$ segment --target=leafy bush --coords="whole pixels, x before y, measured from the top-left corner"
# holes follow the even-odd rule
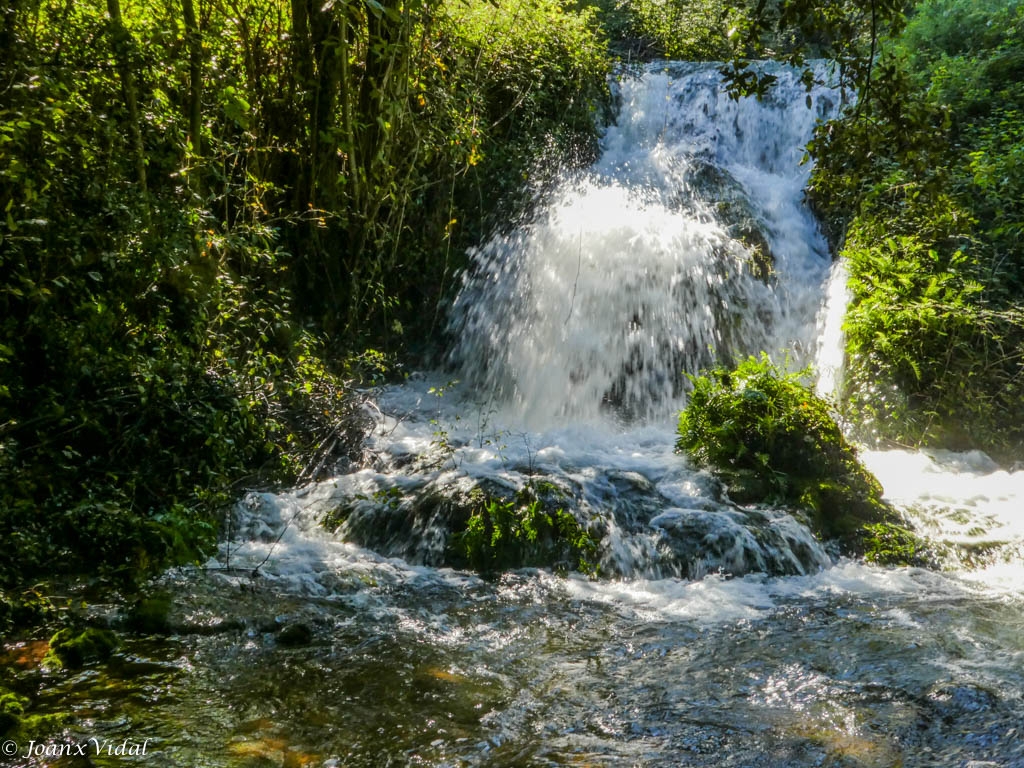
[[[918,4],[901,37],[885,42],[869,96],[840,120],[821,127],[811,149],[817,158],[810,193],[849,266],[852,299],[846,318],[848,369],[843,404],[851,421],[863,425],[859,438],[904,444],[983,449],[1002,459],[1016,456],[1024,442],[1024,360],[1019,351],[1024,343],[1024,187],[1020,186],[1024,141],[1020,118],[1024,111],[1024,6],[1014,1],[927,0]]]
[[[597,545],[571,513],[539,497],[534,485],[528,485],[511,500],[480,494],[464,530],[455,538],[468,566],[484,575],[521,567],[550,567],[579,570],[584,573],[595,574]]]
[[[642,42],[641,54],[658,55],[672,59],[695,60],[723,60],[732,53],[728,37],[730,18],[740,12],[736,5],[716,0],[626,0],[620,4],[630,16],[629,35]]]
[[[763,356],[742,361],[734,371],[719,367],[692,379],[694,387],[685,410],[680,414],[678,448],[701,466],[708,466],[727,484],[735,501],[792,505],[808,512],[817,533],[828,538],[839,538],[855,546],[859,530],[866,524],[888,521],[894,513],[881,499],[882,490],[876,479],[861,465],[831,414],[828,405],[800,381],[808,372],[785,373]]]

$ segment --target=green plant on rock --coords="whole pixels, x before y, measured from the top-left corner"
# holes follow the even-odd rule
[[[469,567],[483,574],[491,574],[518,567],[553,567],[559,569],[575,569],[591,575],[596,574],[597,544],[571,513],[560,507],[555,507],[528,484],[510,500],[480,493],[465,528],[457,537],[457,546]]]
[[[789,505],[806,511],[818,536],[839,539],[852,550],[859,550],[859,529],[864,525],[891,521],[896,514],[882,499],[881,485],[860,463],[830,412],[829,406],[801,381],[809,372],[785,373],[764,356],[742,361],[734,371],[718,367],[692,379],[693,389],[686,409],[680,414],[678,448],[701,466],[708,467],[725,482],[734,501],[742,503],[758,502]]]
[[[936,555],[924,540],[905,528],[891,523],[875,523],[863,526],[860,534],[863,543],[864,557],[870,563],[888,566],[935,566]]]
[[[50,648],[43,660],[43,665],[53,668],[77,669],[90,662],[103,661],[110,657],[116,649],[119,643],[117,636],[112,631],[96,628],[88,628],[80,632],[66,628],[57,632],[50,640]]]

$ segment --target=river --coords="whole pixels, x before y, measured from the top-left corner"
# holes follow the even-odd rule
[[[169,571],[158,585],[172,597],[170,636],[131,637],[107,666],[40,679],[39,711],[73,712],[50,743],[102,738],[150,740],[146,756],[93,757],[91,765],[205,766],[1024,766],[1024,473],[1001,470],[980,453],[865,451],[861,456],[914,527],[943,551],[942,569],[882,568],[840,557],[784,510],[739,508],[715,479],[674,452],[675,416],[686,400],[685,376],[718,359],[767,351],[784,366],[817,364],[819,390],[831,394],[842,373],[843,278],[802,198],[810,167],[800,161],[816,120],[835,114],[840,96],[823,84],[806,93],[793,74],[777,68],[778,86],[764,102],[728,100],[711,65],[656,65],[618,82],[619,120],[605,132],[601,159],[547,191],[530,218],[478,248],[449,315],[452,350],[436,371],[413,374],[405,384],[368,392],[365,458],[310,486],[279,494],[251,493],[237,506],[220,552],[203,568]],[[441,512],[423,500],[497,485],[513,491],[539,478],[559,489],[574,515],[601,538],[600,578],[525,569],[490,580],[445,566],[451,540]],[[341,507],[347,515],[335,533],[320,523]],[[116,609],[96,604],[93,614],[118,622]]]

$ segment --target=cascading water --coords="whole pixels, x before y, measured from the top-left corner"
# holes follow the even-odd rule
[[[816,119],[832,116],[838,106],[835,92],[820,85],[807,95],[793,72],[777,67],[778,89],[770,103],[731,100],[721,91],[717,70],[700,64],[657,68],[619,83],[620,118],[605,134],[602,158],[588,171],[565,178],[532,222],[479,248],[452,313],[452,331],[459,340],[452,355],[475,391],[509,402],[530,427],[588,420],[609,408],[632,417],[663,417],[678,410],[687,372],[695,373],[718,359],[726,361],[764,350],[797,363],[808,362],[823,287],[832,260],[802,197],[810,168],[800,163]]]
[[[815,118],[830,114],[835,95],[819,87],[809,110],[792,74],[777,70],[781,85],[767,102],[731,102],[721,94],[714,66],[671,65],[620,83],[621,113],[594,168],[565,179],[527,225],[480,248],[452,314],[460,384],[434,373],[375,393],[366,464],[315,485],[281,494],[251,494],[235,512],[231,539],[205,570],[171,571],[160,582],[173,598],[170,637],[132,638],[103,674],[93,670],[56,680],[42,693],[35,712],[63,712],[72,701],[85,730],[65,730],[63,740],[150,738],[148,755],[117,764],[217,766],[735,766],[1018,767],[1024,765],[1024,569],[1022,565],[1024,473],[1001,471],[980,454],[869,452],[863,458],[920,531],[950,548],[945,570],[885,569],[832,557],[785,511],[735,507],[715,481],[674,454],[673,415],[686,391],[678,372],[693,371],[719,357],[766,350],[799,366],[817,355],[825,388],[841,373],[842,282],[800,197],[807,170],[798,163]],[[490,582],[442,566],[450,542],[444,501],[477,488],[515,490],[540,478],[558,488],[573,511],[602,540],[604,579],[522,570]],[[771,255],[775,271],[765,279],[749,266],[754,249]],[[345,520],[336,534],[320,524],[341,509]]]

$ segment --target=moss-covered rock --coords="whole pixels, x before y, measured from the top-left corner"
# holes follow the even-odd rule
[[[927,542],[904,527],[890,523],[875,523],[863,526],[859,532],[865,559],[874,564],[888,566],[936,567],[938,560],[937,553]]]
[[[132,605],[127,614],[127,625],[132,631],[144,634],[168,634],[171,630],[169,616],[172,604],[170,596],[164,593],[158,593],[141,598]]]
[[[538,482],[527,485],[511,498],[478,493],[465,528],[456,537],[456,559],[484,575],[521,567],[550,567],[562,570],[576,569],[589,574],[596,574],[597,545],[573,514],[557,504],[561,492],[554,484]]]
[[[77,669],[90,662],[107,660],[118,647],[118,638],[112,631],[98,628],[89,628],[81,632],[66,628],[57,632],[50,640],[50,649],[43,660],[43,665],[52,668],[60,668]]]
[[[861,465],[831,414],[829,406],[801,381],[801,374],[784,373],[764,356],[743,361],[733,372],[720,367],[694,378],[689,404],[680,416],[678,448],[700,465],[708,467],[727,484],[735,502],[784,504],[805,511],[817,536],[841,541],[849,551],[863,552],[865,539],[860,530],[866,525],[899,523],[898,514],[882,500],[881,484]]]
[[[0,685],[0,736],[4,736],[17,728],[28,703],[28,699]]]

